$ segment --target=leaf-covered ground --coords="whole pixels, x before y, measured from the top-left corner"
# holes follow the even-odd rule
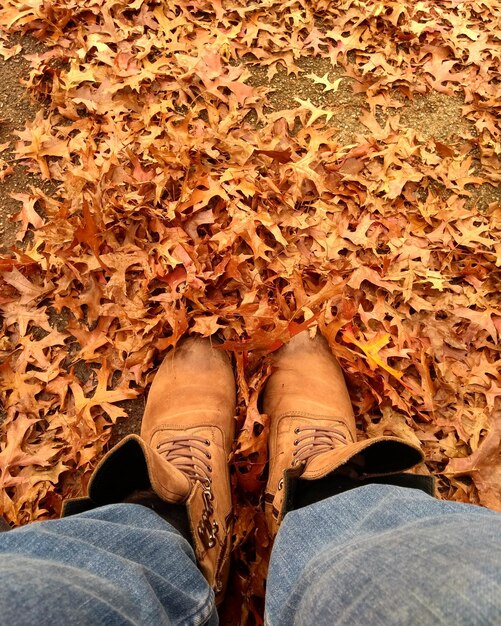
[[[501,384],[499,347],[501,250],[499,86],[501,2],[497,1],[263,0],[180,0],[173,2],[106,0],[3,0],[0,23],[5,26],[0,55],[18,54],[9,44],[12,33],[29,32],[44,44],[44,52],[30,54],[29,88],[39,102],[38,112],[13,141],[0,145],[0,179],[13,174],[8,151],[53,190],[37,185],[17,194],[17,246],[0,258],[0,309],[2,316],[0,388],[4,414],[0,447],[0,510],[13,525],[57,515],[63,498],[81,492],[128,400],[142,396],[166,350],[188,333],[210,336],[218,332],[233,357],[239,388],[238,432],[232,461],[236,514],[232,599],[243,603],[242,623],[260,619],[269,546],[260,501],[266,478],[267,416],[260,413],[258,398],[269,371],[268,355],[304,327],[320,330],[328,339],[348,377],[362,437],[394,433],[424,446],[427,470],[437,476],[441,497],[501,509]]]

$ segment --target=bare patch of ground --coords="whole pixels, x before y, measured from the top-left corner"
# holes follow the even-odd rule
[[[253,76],[248,82],[254,86],[265,86],[271,89],[268,98],[272,110],[277,111],[297,108],[300,104],[297,99],[308,100],[317,107],[335,112],[330,124],[337,129],[336,138],[340,143],[345,144],[352,142],[356,134],[362,132],[365,128],[359,121],[365,102],[364,94],[354,94],[350,86],[352,79],[345,77],[343,69],[339,66],[333,66],[328,59],[316,58],[303,58],[296,63],[301,70],[300,75],[288,74],[284,69],[280,69],[270,82],[267,76],[267,68],[256,66],[248,66]],[[326,75],[331,83],[341,79],[337,90],[325,91],[323,85],[316,83],[309,75],[321,77]]]
[[[442,142],[455,142],[469,134],[473,134],[475,130],[473,125],[462,116],[463,99],[457,95],[447,95],[442,93],[432,92],[425,95],[416,95],[413,101],[404,103],[404,107],[396,112],[400,115],[400,122],[402,126],[415,129],[426,137],[431,137]]]
[[[26,123],[34,118],[41,105],[32,99],[22,81],[28,79],[30,63],[24,56],[43,52],[44,48],[37,40],[31,37],[22,38],[13,36],[10,40],[10,45],[21,44],[22,51],[9,59],[4,61],[0,55],[0,144],[9,142],[10,146],[0,156],[13,167],[13,173],[7,176],[0,184],[0,252],[5,252],[15,241],[17,226],[11,219],[20,209],[20,204],[10,196],[14,193],[28,193],[31,186],[39,187],[45,192],[50,192],[51,186],[50,182],[44,181],[38,176],[29,172],[27,167],[14,161],[14,148],[17,138],[15,131],[24,129]]]

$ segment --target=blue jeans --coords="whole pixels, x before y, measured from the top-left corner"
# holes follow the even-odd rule
[[[501,515],[479,507],[436,500],[418,490],[373,484],[348,491],[287,514],[282,524],[272,552],[266,597],[266,622],[270,625],[314,624],[320,626],[335,624],[405,625],[410,624],[486,625],[501,624]],[[0,616],[4,624],[53,626],[135,624],[217,624],[213,594],[198,569],[189,543],[154,511],[136,504],[115,504],[60,520],[39,523],[0,534]]]

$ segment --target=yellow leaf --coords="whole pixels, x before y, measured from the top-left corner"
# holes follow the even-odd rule
[[[358,347],[363,351],[367,358],[368,363],[371,369],[375,370],[377,366],[382,368],[395,377],[399,379],[402,377],[402,373],[388,365],[379,355],[380,350],[389,343],[390,337],[390,333],[378,334],[372,341],[364,342],[358,340],[348,331],[343,332],[343,340],[349,343],[352,343]]]

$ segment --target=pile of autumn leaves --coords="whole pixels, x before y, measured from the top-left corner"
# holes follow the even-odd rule
[[[233,484],[237,498],[236,553],[242,564],[241,593],[261,595],[268,548],[259,519],[266,455],[267,418],[259,413],[257,399],[269,372],[267,356],[301,328],[318,325],[346,370],[363,435],[395,434],[421,444],[444,497],[501,508],[499,335],[501,331],[499,205],[477,207],[478,190],[499,184],[499,128],[496,115],[497,60],[493,45],[500,4],[436,2],[317,1],[257,2],[186,0],[174,3],[59,0],[42,4],[9,0],[3,4],[2,22],[12,31],[31,31],[47,45],[45,54],[31,56],[30,88],[47,104],[18,136],[16,157],[59,186],[51,198],[35,187],[19,195],[20,247],[0,259],[0,308],[2,315],[0,389],[5,415],[0,456],[0,510],[16,525],[58,513],[62,498],[79,490],[109,439],[111,426],[127,413],[120,402],[142,395],[166,349],[188,333],[210,336],[218,331],[234,358],[240,398]],[[343,66],[353,91],[365,94],[364,129],[348,144],[339,143],[331,111],[304,99],[285,112],[267,108],[267,87],[251,87],[252,65],[267,66],[270,79],[281,68],[298,73],[297,59],[319,55]],[[402,127],[395,109],[406,98],[429,91],[462,95],[470,134],[444,144],[422,129]]]

